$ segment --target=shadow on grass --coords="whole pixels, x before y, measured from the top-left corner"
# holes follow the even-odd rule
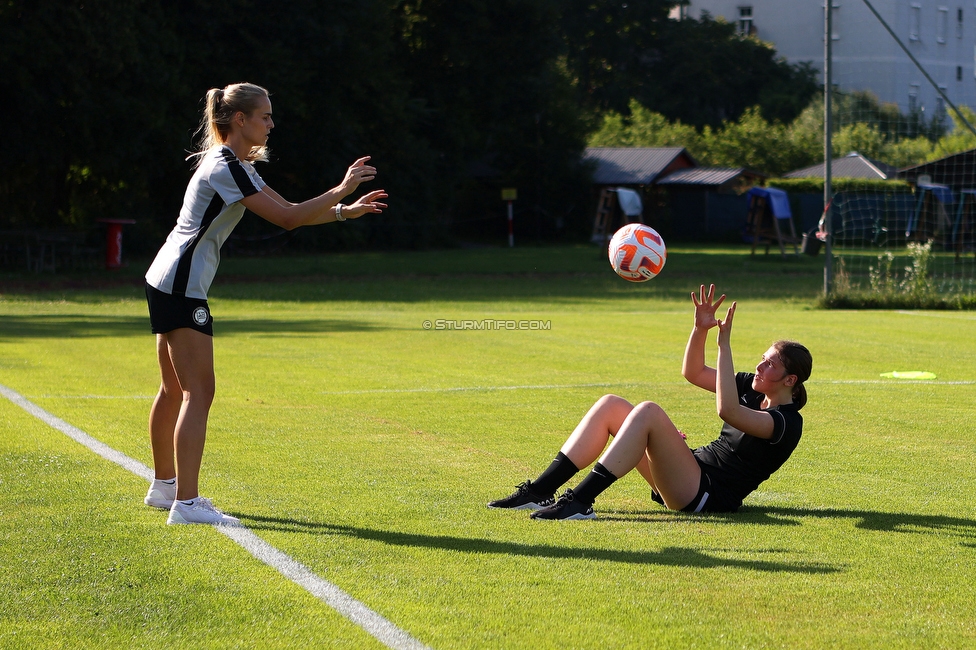
[[[744,523],[777,526],[800,526],[804,518],[852,520],[855,528],[874,531],[922,534],[936,534],[964,539],[961,545],[976,548],[976,520],[958,517],[841,509],[816,509],[793,507],[744,506],[736,514],[713,514],[703,515],[710,522]],[[654,517],[646,513],[636,512],[610,511],[602,519],[612,521],[653,521]]]
[[[799,525],[797,519],[810,517],[840,519],[852,519],[856,528],[864,530],[922,534],[935,534],[958,537],[968,541],[965,545],[976,547],[976,519],[931,515],[838,509],[818,509],[782,507],[750,507],[742,508],[740,513],[748,517],[750,521],[772,525]]]
[[[516,249],[459,250],[226,259],[213,287],[212,299],[313,302],[336,301],[415,303],[436,300],[472,302],[493,301],[565,301],[649,298],[687,302],[689,293],[703,283],[718,281],[720,290],[732,290],[735,298],[815,300],[822,290],[823,261],[809,256],[750,255],[748,247],[705,247],[701,250],[676,249],[670,254],[665,271],[652,282],[636,284],[622,281],[611,272],[604,248],[566,246]],[[143,299],[141,272],[149,263],[136,263],[122,275],[96,271],[37,277],[31,274],[0,274],[0,295],[42,300],[52,298],[84,303],[97,302],[108,296]]]
[[[0,315],[0,341],[27,338],[82,338],[152,336],[148,316],[54,315]],[[287,334],[312,334],[336,332],[368,332],[388,329],[367,321],[358,320],[326,319],[292,320],[286,319],[222,319],[218,316],[214,323],[215,334],[248,334],[252,333]]]
[[[466,553],[512,555],[561,559],[580,559],[694,568],[739,568],[757,571],[826,574],[841,571],[841,567],[818,563],[793,563],[716,557],[691,548],[667,547],[655,552],[618,550],[604,548],[574,547],[539,544],[524,544],[486,539],[410,533],[262,516],[243,513],[231,513],[246,520],[246,525],[253,530],[265,529],[274,531],[347,536],[391,545],[439,549]]]

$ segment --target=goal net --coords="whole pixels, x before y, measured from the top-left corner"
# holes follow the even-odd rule
[[[827,261],[825,287],[829,301],[858,296],[860,304],[923,306],[948,305],[976,292],[976,133],[971,129],[976,118],[970,106],[976,105],[973,56],[976,13],[971,7],[957,10],[926,1],[911,4],[907,14],[892,2],[846,2],[842,12],[834,0],[831,32],[832,66],[831,137],[832,141],[830,223],[822,219],[821,230],[829,230],[832,255]]]

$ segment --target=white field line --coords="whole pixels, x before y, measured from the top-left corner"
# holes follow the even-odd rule
[[[809,384],[879,384],[890,385],[913,384],[942,385],[975,385],[976,381],[967,380],[951,381],[943,381],[919,379],[907,379],[887,378],[889,379],[865,380],[834,380],[808,381]]]
[[[319,393],[325,395],[369,394],[386,393],[430,393],[508,391],[517,390],[544,390],[601,387],[617,387],[642,385],[638,383],[625,383],[616,382],[612,383],[595,383],[552,385],[525,385],[491,386],[453,387],[425,388],[371,389],[340,391],[327,391]]]
[[[58,395],[49,394],[45,395],[40,395],[28,396],[32,399],[69,399],[92,400],[111,400],[115,399],[122,400],[151,400],[155,398],[155,395],[65,395]]]
[[[312,570],[266,542],[245,526],[214,526],[217,530],[233,540],[257,559],[278,571],[388,647],[396,650],[405,649],[423,649],[427,647],[391,622],[352,597],[335,585],[317,575]],[[147,481],[152,481],[153,472],[145,465],[108,446],[34,404],[12,389],[0,385],[0,395],[40,420],[104,458],[126,469]]]
[[[903,315],[930,318],[937,318],[955,320],[976,320],[976,316],[969,315],[964,313],[959,315],[958,312],[947,313],[945,312],[917,312],[905,310],[898,310],[896,313]]]
[[[525,390],[542,390],[599,387],[637,387],[651,385],[674,384],[682,384],[687,383],[682,381],[672,382],[625,382],[552,385],[479,386],[473,387],[415,388],[391,389],[372,389],[341,391],[329,391],[318,393],[324,395],[342,395],[391,393],[395,394],[424,393],[477,392]],[[891,379],[815,380],[809,380],[807,384],[886,384],[890,385],[909,384],[913,383],[935,385],[976,385],[976,381],[964,380],[959,381],[913,380],[889,378]]]

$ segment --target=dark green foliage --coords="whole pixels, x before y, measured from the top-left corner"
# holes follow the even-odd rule
[[[163,146],[174,146],[168,114],[154,98],[172,94],[172,73],[163,75],[174,52],[174,34],[157,26],[166,21],[159,3],[150,1],[114,2],[72,2],[11,0],[0,5],[0,95],[4,96],[8,118],[5,154],[0,161],[0,191],[5,205],[3,224],[16,227],[90,224],[95,217],[129,215],[165,172],[154,162]]]
[[[560,29],[566,46],[566,66],[574,77],[580,105],[600,114],[607,110],[626,111],[629,102],[642,87],[651,81],[648,77],[660,57],[659,42],[672,2],[657,0],[644,0],[640,2],[625,2],[609,0],[563,0]]]
[[[561,42],[557,31],[559,3],[555,1],[499,0],[405,0],[397,4],[398,59],[411,84],[410,95],[424,114],[419,133],[438,153],[435,175],[427,180],[438,189],[433,208],[454,224],[454,232],[462,237],[502,242],[505,235],[504,207],[499,189],[512,186],[518,189],[517,228],[519,237],[548,239],[570,228],[563,217],[571,215],[581,222],[584,178],[577,162],[582,151],[585,126],[576,109],[569,79],[556,63]],[[439,184],[440,178],[452,179],[452,183]]]
[[[734,24],[713,21],[706,17],[699,20],[670,21],[663,32],[652,74],[641,84],[635,96],[641,104],[670,118],[700,127],[706,125],[717,127],[725,120],[735,121],[750,107],[759,106],[765,120],[788,123],[796,118],[817,92],[815,71],[808,64],[790,65],[778,58],[771,47],[755,39],[736,37]]]
[[[832,178],[831,186],[833,193],[860,191],[891,193],[909,193],[913,191],[911,184],[903,180],[890,180],[859,178]],[[803,194],[823,194],[824,188],[824,178],[811,177],[809,178],[774,178],[767,181],[766,185],[784,190],[790,193]]]
[[[918,111],[902,114],[896,104],[882,104],[871,91],[859,91],[844,93],[835,90],[833,94],[833,113],[835,117],[835,128],[839,130],[846,126],[856,123],[865,123],[878,130],[885,139],[891,141],[905,138],[924,137],[934,141],[946,134],[948,124],[945,113],[926,120],[924,114]]]
[[[578,165],[586,134],[606,108],[626,109],[632,98],[662,101],[665,114],[698,124],[734,117],[757,102],[771,118],[784,119],[806,100],[803,72],[783,66],[763,44],[737,37],[719,23],[666,20],[672,1],[618,2],[590,0],[350,0],[267,3],[245,0],[5,0],[0,6],[0,92],[7,102],[9,121],[0,172],[0,229],[63,228],[95,231],[98,218],[134,218],[139,224],[126,230],[129,252],[151,254],[176,219],[191,168],[185,161],[207,89],[247,80],[271,89],[277,127],[271,137],[272,163],[259,168],[270,185],[292,201],[305,200],[334,186],[357,155],[370,155],[382,174],[373,186],[389,190],[391,207],[384,215],[336,228],[303,229],[288,236],[254,216],[245,218],[228,252],[275,247],[279,241],[307,250],[377,247],[424,247],[463,239],[501,243],[505,237],[505,207],[498,190],[516,186],[516,238],[533,241],[585,238],[592,215],[586,170]]]
[[[563,14],[563,30],[567,45],[567,63],[576,79],[581,104],[600,114],[609,111],[627,114],[632,99],[651,111],[699,128],[707,125],[718,128],[724,120],[736,121],[748,108],[758,105],[767,120],[787,123],[793,120],[817,93],[815,71],[807,65],[790,65],[777,57],[773,49],[756,39],[738,37],[734,25],[705,17],[700,20],[666,20],[672,2],[652,1],[623,3],[592,0],[567,0]]]
[[[849,292],[835,292],[817,297],[817,306],[829,309],[901,309],[924,310],[971,310],[976,309],[976,295],[955,294],[949,295],[928,294],[922,296],[892,293],[880,294],[865,290]]]

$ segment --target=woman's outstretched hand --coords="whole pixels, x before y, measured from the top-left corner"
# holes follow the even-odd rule
[[[377,171],[375,167],[365,164],[370,160],[370,156],[366,156],[356,160],[347,170],[346,174],[342,182],[342,186],[346,191],[346,195],[355,191],[361,183],[370,181],[375,178]]]
[[[718,326],[719,330],[718,337],[718,346],[728,346],[730,343],[733,319],[736,308],[736,302],[733,301],[728,311],[724,320],[718,321]]]
[[[715,315],[716,311],[726,298],[724,293],[716,300],[714,299],[715,289],[714,284],[710,284],[707,294],[704,285],[701,285],[698,295],[694,292],[690,293],[695,306],[695,327],[699,329],[707,330],[720,324]]]
[[[375,190],[364,195],[351,204],[342,208],[343,215],[350,219],[355,219],[367,213],[381,213],[384,208],[389,207],[378,199],[388,198],[388,194],[383,190]]]

